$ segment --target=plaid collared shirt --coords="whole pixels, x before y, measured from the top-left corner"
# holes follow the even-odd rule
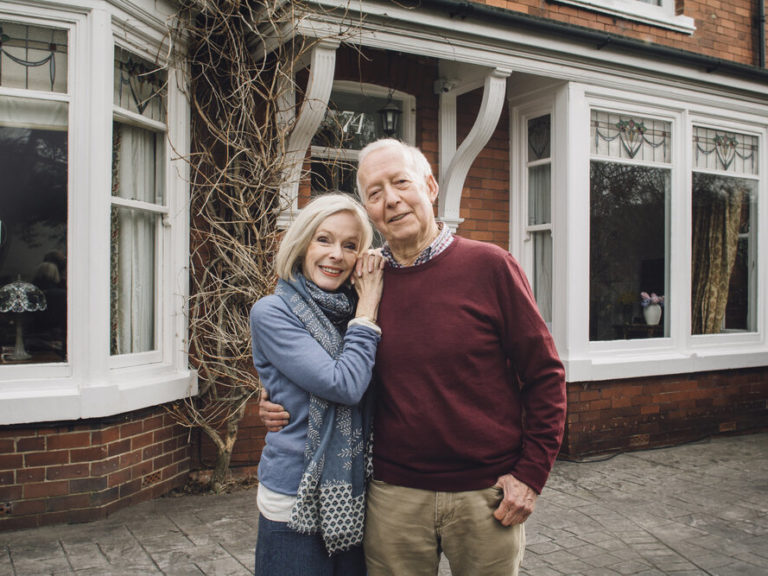
[[[417,266],[425,263],[439,254],[447,248],[453,240],[453,235],[449,227],[442,222],[438,222],[438,226],[440,230],[439,234],[431,244],[425,249],[421,253],[411,266]],[[395,268],[401,268],[406,267],[395,260],[388,245],[386,243],[382,249],[382,254],[390,265]]]

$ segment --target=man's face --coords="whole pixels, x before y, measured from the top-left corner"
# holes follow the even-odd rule
[[[438,187],[433,175],[426,178],[416,170],[409,158],[399,148],[391,147],[377,150],[369,154],[359,166],[358,177],[365,208],[373,224],[391,246],[399,245],[420,244],[427,237],[431,235],[434,229],[434,215],[432,204],[438,193]]]

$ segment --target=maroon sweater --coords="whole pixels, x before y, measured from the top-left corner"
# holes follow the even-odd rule
[[[378,348],[376,364],[376,400],[374,447],[374,477],[391,484],[437,491],[477,490],[492,486],[499,476],[509,473],[539,492],[543,489],[562,440],[566,406],[564,371],[550,334],[540,314],[523,271],[511,255],[496,246],[457,237],[447,249],[428,262],[416,267],[386,269],[379,319],[383,335]]]

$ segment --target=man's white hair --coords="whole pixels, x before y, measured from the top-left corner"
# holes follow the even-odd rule
[[[423,176],[424,180],[433,174],[430,163],[420,149],[393,138],[384,138],[375,141],[365,146],[360,152],[358,156],[358,168],[356,180],[356,185],[358,194],[364,203],[366,199],[360,184],[360,169],[368,155],[379,150],[389,148],[399,149],[402,153],[405,160],[410,162],[413,168],[419,176]]]

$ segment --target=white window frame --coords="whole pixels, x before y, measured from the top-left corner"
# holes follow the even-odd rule
[[[555,223],[558,203],[555,198],[554,170],[556,152],[555,107],[554,98],[544,96],[533,105],[513,107],[511,118],[512,126],[510,147],[512,158],[510,163],[511,171],[510,181],[516,184],[512,186],[513,196],[510,206],[510,251],[522,265],[535,291],[534,234],[548,231],[552,237],[552,281],[550,298],[552,321],[548,323],[549,329],[553,329],[557,301],[555,295],[557,269],[555,265],[555,256],[558,252],[555,246]],[[534,225],[529,224],[529,167],[548,164],[550,167],[550,223]],[[546,159],[532,162],[528,161],[528,121],[546,115],[550,115],[550,155]]]
[[[742,178],[757,181],[757,201],[756,208],[751,215],[751,219],[754,224],[749,233],[756,241],[750,243],[750,251],[756,250],[758,255],[765,254],[768,232],[768,218],[762,213],[766,211],[768,184],[766,174],[766,133],[755,130],[755,124],[735,122],[729,119],[698,114],[691,115],[688,127],[688,144],[692,149],[693,127],[696,126],[726,132],[731,132],[758,137],[758,172],[756,176],[734,173],[721,173],[726,176]],[[701,348],[706,355],[714,349],[725,346],[732,346],[738,343],[749,345],[763,340],[766,327],[765,311],[768,304],[765,287],[766,265],[761,266],[759,256],[755,261],[757,266],[754,291],[749,294],[749,306],[755,309],[754,319],[755,331],[732,331],[715,334],[690,334],[690,320],[689,321],[690,346]],[[693,166],[693,159],[688,162],[692,188]]]
[[[171,228],[168,204],[169,196],[165,188],[170,182],[164,173],[164,181],[158,183],[163,189],[163,205],[110,196],[111,207],[133,208],[139,211],[158,215],[156,235],[154,276],[155,280],[154,301],[154,348],[148,351],[111,355],[109,362],[110,368],[121,368],[163,362],[163,344],[164,334],[169,328],[165,320],[167,316],[166,301],[162,294],[166,291],[168,279],[164,273],[166,269],[165,264],[172,257],[168,250],[171,240]],[[167,122],[152,120],[113,104],[113,121],[143,129],[163,136],[163,161],[166,162],[172,152],[169,147]],[[142,48],[122,42],[121,38],[131,37],[123,26],[114,25],[117,39],[115,45],[130,53],[151,62],[155,59],[152,54],[146,53]]]
[[[152,60],[166,51],[147,48],[167,46],[166,19],[177,9],[171,1],[139,0],[117,3],[110,0],[73,0],[65,5],[44,0],[22,0],[0,6],[0,19],[69,30],[67,91],[66,95],[44,94],[38,97],[68,102],[68,323],[68,361],[58,364],[0,365],[0,425],[101,417],[157,405],[197,393],[196,375],[188,365],[186,306],[188,297],[189,219],[188,169],[183,157],[189,149],[189,107],[183,92],[183,76],[179,70],[169,71],[165,180],[166,213],[162,215],[161,263],[158,261],[158,319],[156,351],[110,357],[110,227],[113,97],[114,44]],[[28,97],[39,94],[0,87],[0,94]]]
[[[665,212],[665,243],[667,247],[664,259],[670,261],[665,267],[665,293],[670,293],[671,279],[675,269],[672,263],[672,255],[673,245],[672,236],[676,227],[673,211],[675,189],[676,171],[678,164],[676,160],[681,154],[680,145],[676,140],[679,136],[679,130],[675,130],[675,121],[680,124],[679,115],[670,115],[667,111],[655,109],[633,104],[628,106],[608,102],[605,106],[593,103],[589,108],[588,112],[591,123],[591,111],[605,112],[618,115],[625,118],[639,118],[671,123],[672,138],[671,157],[669,162],[657,161],[646,161],[595,154],[591,152],[592,140],[589,141],[589,170],[593,161],[643,168],[650,168],[670,171],[670,198],[667,199]],[[601,351],[607,348],[613,348],[614,343],[622,342],[617,338],[613,340],[599,341],[589,341],[590,347],[595,351]],[[666,306],[665,313],[669,316],[661,321],[661,325],[664,330],[664,335],[652,339],[669,338],[668,325],[674,316],[674,311],[671,306]],[[588,255],[591,251],[590,238],[587,242]],[[640,286],[637,292],[637,301],[641,300],[638,293],[644,288]],[[591,210],[591,199],[588,193],[587,202]],[[588,231],[591,215],[587,220]],[[666,302],[673,302],[668,297]],[[591,284],[588,278],[588,287]],[[589,325],[589,317],[586,324]]]
[[[553,128],[556,134],[564,134],[569,157],[555,168],[555,193],[561,194],[560,183],[566,183],[567,197],[561,196],[552,202],[567,205],[567,241],[554,247],[566,271],[561,283],[568,288],[555,297],[555,303],[561,303],[566,312],[554,315],[554,333],[571,383],[753,367],[768,365],[766,266],[759,267],[757,274],[757,331],[709,335],[691,335],[690,318],[691,269],[692,125],[698,125],[758,136],[759,167],[767,167],[768,155],[765,149],[768,130],[764,105],[744,103],[736,107],[728,96],[706,96],[683,90],[665,92],[657,87],[638,84],[627,85],[625,89],[607,88],[571,83],[568,87],[568,120]],[[671,305],[664,312],[669,314],[669,336],[662,338],[589,342],[589,240],[589,169],[590,155],[588,145],[591,108],[652,117],[672,122],[673,137],[670,214],[669,293],[664,295]],[[757,214],[758,255],[768,249],[768,217],[765,206],[768,195],[768,179],[763,168],[760,173]],[[558,233],[563,233],[563,226],[557,226]]]
[[[688,34],[693,34],[696,28],[694,19],[683,15],[675,15],[675,0],[662,0],[662,6],[657,6],[638,0],[554,0],[558,3],[566,4],[589,10],[607,14],[629,20],[643,23]]]

